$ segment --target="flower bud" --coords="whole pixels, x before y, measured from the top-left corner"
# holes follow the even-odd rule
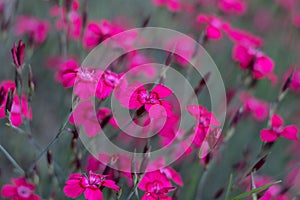
[[[21,41],[23,40],[19,40],[19,42],[17,46],[15,42],[14,45],[12,49],[11,50],[12,55],[14,63],[16,67],[17,68],[21,68],[23,64],[25,52],[25,44]]]

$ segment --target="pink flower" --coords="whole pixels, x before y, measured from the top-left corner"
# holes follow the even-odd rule
[[[135,90],[130,99],[129,103],[128,108],[133,109],[140,109],[143,105],[145,109],[148,113],[153,105],[161,105],[165,109],[168,114],[171,114],[172,110],[172,107],[170,103],[164,100],[161,100],[172,95],[172,91],[168,88],[160,84],[157,84],[152,90],[148,91],[146,89],[144,86],[140,86],[137,90]],[[159,112],[159,108],[157,111]],[[157,108],[159,107],[154,107]]]
[[[40,200],[41,198],[37,195],[33,193],[35,189],[35,186],[32,184],[26,181],[26,179],[22,177],[22,178],[13,179],[12,182],[14,184],[10,185],[4,185],[1,190],[1,196],[4,198],[8,198],[12,200]]]
[[[275,114],[274,114],[271,119],[271,128],[261,130],[260,135],[261,139],[265,142],[272,142],[276,141],[278,137],[283,137],[290,140],[297,140],[298,138],[298,129],[297,127],[293,125],[283,126],[283,120],[279,115]]]
[[[199,14],[196,19],[197,23],[206,25],[206,30],[205,28],[206,36],[207,38],[213,40],[218,40],[222,38],[222,33],[223,31],[227,31],[230,27],[230,24],[213,15],[209,15]]]
[[[220,127],[220,123],[213,113],[208,111],[207,108],[204,107],[200,105],[189,105],[187,108],[188,112],[197,120],[197,125],[195,126],[195,130],[196,134],[193,142],[197,147],[201,147],[203,143],[203,141],[207,138],[209,134],[215,130],[219,125]]]
[[[260,200],[278,200],[282,189],[280,185],[273,185],[264,193],[263,194],[261,198],[260,196]],[[267,184],[271,183],[272,181],[269,177],[261,176],[256,176],[254,179],[255,185],[257,188]],[[247,189],[250,190],[250,187]],[[280,198],[282,198],[281,196]],[[250,183],[250,180],[249,181]]]
[[[181,10],[183,5],[182,4],[180,1],[181,0],[152,0],[152,1],[155,6],[163,7],[162,6],[166,7],[169,11],[173,12],[177,12]]]
[[[23,117],[28,119],[31,120],[32,118],[32,114],[31,110],[28,106],[28,103],[26,98],[25,95],[22,95],[22,104],[20,104],[20,100],[18,96],[14,95],[12,102],[12,105],[10,113],[10,120],[13,126],[19,126],[21,125],[23,121]],[[15,83],[12,81],[3,81],[0,85],[0,91],[2,91],[0,95],[0,118],[5,118],[6,116],[5,111],[5,107],[7,99],[7,95],[9,90],[15,91],[16,90]]]
[[[62,82],[63,86],[67,88],[71,87],[74,85],[79,68],[78,62],[74,59],[71,58],[59,64],[59,70],[56,74],[56,79],[58,82]]]
[[[258,121],[262,121],[266,119],[268,117],[269,111],[269,104],[266,102],[262,100],[256,98],[246,93],[242,93],[240,97],[241,101],[244,103],[244,107],[245,111],[250,112],[254,118]]]
[[[110,188],[118,192],[120,188],[119,188],[113,180],[107,180],[105,176],[91,172],[89,172],[89,175],[73,174],[71,174],[69,180],[66,181],[66,185],[63,190],[66,196],[71,198],[75,198],[79,197],[83,192],[85,197],[88,200],[101,200],[103,199],[102,194],[101,187],[105,187]]]
[[[269,78],[272,80],[274,75],[273,72],[275,65],[272,59],[264,54],[264,53],[256,49],[252,44],[246,43],[239,43],[234,46],[233,53],[233,60],[237,61],[238,62],[241,69],[250,69],[252,72],[254,78],[257,79]]]
[[[300,91],[300,67],[296,67],[298,68],[295,68],[294,73],[292,77],[290,85],[290,89],[296,92]],[[291,75],[293,68],[290,68],[284,76],[284,80],[285,82],[287,78]]]
[[[79,2],[76,0],[72,2],[72,6],[71,9],[67,14],[64,8],[65,7],[53,6],[50,11],[50,15],[57,18],[55,22],[56,29],[59,31],[62,31],[62,29],[66,28],[68,37],[71,39],[79,39],[81,35],[83,22],[82,21],[82,17],[80,13],[78,11],[79,6]]]
[[[118,33],[122,31],[123,30],[119,27],[106,20],[102,20],[99,22],[91,22],[88,24],[83,37],[83,46],[88,49],[91,49],[98,45],[101,42],[107,38]]]
[[[48,21],[38,19],[34,17],[28,16],[19,16],[16,21],[15,32],[15,33],[17,36],[27,34],[32,41],[37,44],[40,44],[44,42],[48,34],[50,27],[50,25]]]
[[[244,0],[219,0],[218,5],[219,9],[225,13],[231,13],[239,15],[241,15],[245,13],[247,8],[246,6],[247,6]]]
[[[94,106],[93,105],[91,102],[92,101],[81,101],[83,102],[79,102],[73,113],[70,118],[70,123],[75,124],[78,126],[80,125],[83,126],[85,132],[89,137],[93,137],[98,133],[100,133],[101,129],[100,124],[96,115]]]
[[[25,45],[22,40],[19,40],[18,46],[17,47],[15,42],[14,45],[12,49],[11,50],[11,51],[13,58],[14,63],[17,68],[18,68],[22,67],[24,59],[25,51]]]
[[[261,79],[267,77],[268,77],[271,75],[275,65],[273,60],[269,57],[261,53],[257,53],[256,56],[252,71],[255,79]]]
[[[97,97],[100,99],[104,99],[110,96],[110,95],[114,88],[118,85],[123,74],[119,74],[119,75],[112,72],[108,70],[107,70],[103,72],[99,81],[98,84],[96,93],[96,97]]]
[[[188,39],[185,37],[176,37],[178,38],[173,38],[168,47],[168,49],[170,52],[174,52],[174,57],[179,64],[183,66],[187,66],[190,62],[191,61],[196,50],[196,47],[192,39]]]
[[[167,194],[175,189],[165,175],[163,174],[159,171],[153,171],[155,172],[150,172],[146,173],[138,186],[138,188],[146,192],[145,193],[141,200],[169,200],[173,199],[169,196],[167,196]]]
[[[239,44],[250,45],[255,48],[261,47],[263,45],[263,41],[262,38],[259,37],[248,32],[244,30],[233,28],[231,28],[226,32],[230,40],[231,40],[235,43]]]

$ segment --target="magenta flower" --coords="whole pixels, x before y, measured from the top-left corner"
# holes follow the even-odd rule
[[[129,103],[128,108],[133,109],[140,109],[143,105],[145,109],[148,113],[153,105],[160,105],[164,108],[168,115],[172,113],[172,107],[170,103],[164,100],[161,100],[172,95],[172,91],[168,88],[160,84],[157,84],[152,90],[148,91],[147,91],[145,87],[143,86],[138,87],[133,93],[130,99]],[[159,108],[156,112],[160,112]],[[155,114],[154,111],[153,109],[153,114]]]
[[[96,46],[101,42],[107,38],[118,33],[122,31],[123,30],[119,27],[106,20],[102,20],[99,22],[91,22],[88,24],[83,37],[83,46],[88,49],[94,48]]]
[[[152,0],[153,4],[156,6],[162,7],[166,7],[169,11],[173,12],[177,12],[181,10],[183,5],[182,4],[180,1],[181,0]]]
[[[93,104],[89,101],[83,101],[79,103],[75,109],[72,114],[70,118],[70,123],[75,124],[78,126],[83,126],[85,132],[89,137],[93,137],[98,133],[100,133],[101,129],[100,124],[97,118]]]
[[[300,91],[300,67],[296,67],[294,70],[294,73],[292,77],[290,85],[290,89],[293,91],[298,92]],[[285,73],[284,78],[284,83],[287,79],[291,74],[293,70],[293,68],[291,68]]]
[[[97,97],[100,99],[104,99],[110,96],[110,95],[114,88],[118,85],[123,74],[119,74],[119,75],[112,72],[108,70],[107,70],[105,71],[104,71],[98,83],[96,94],[96,98]]]
[[[247,31],[235,28],[231,28],[226,32],[230,40],[231,40],[235,43],[240,44],[245,44],[250,45],[257,48],[262,46],[263,42],[262,38],[259,37],[248,32]]]
[[[22,40],[19,40],[18,44],[17,46],[15,42],[14,45],[12,49],[11,50],[11,51],[13,58],[14,63],[17,68],[18,68],[22,67],[24,59],[25,51],[25,45]]]
[[[269,104],[266,102],[262,100],[256,98],[246,93],[242,93],[240,97],[241,101],[244,103],[244,107],[245,111],[250,112],[254,118],[255,119],[258,121],[262,121],[266,119],[268,117],[269,111]]]
[[[220,126],[220,123],[213,113],[208,111],[207,108],[204,107],[200,105],[189,105],[187,108],[188,112],[197,120],[197,125],[195,126],[195,130],[196,134],[193,142],[197,147],[201,147],[203,143],[203,142],[210,132],[211,132],[219,126]]]
[[[82,17],[78,9],[79,9],[79,2],[76,0],[72,2],[71,10],[67,13],[64,7],[54,6],[51,8],[50,13],[51,16],[56,17],[55,26],[58,31],[62,31],[62,29],[66,28],[67,32],[67,36],[71,39],[79,39],[81,35],[82,29],[83,24]]]
[[[22,104],[20,104],[20,100],[18,96],[14,95],[12,102],[12,106],[10,112],[10,120],[13,126],[19,126],[23,123],[23,118],[26,118],[30,120],[32,119],[32,114],[31,110],[28,106],[28,103],[26,98],[25,95],[22,95]],[[3,81],[0,85],[0,91],[2,91],[0,94],[0,118],[6,118],[5,107],[7,100],[8,91],[10,90],[14,91],[16,90],[15,83],[12,81]]]
[[[175,188],[167,178],[165,175],[158,171],[153,171],[155,172],[150,172],[146,173],[138,186],[138,188],[146,192],[145,193],[141,200],[172,200],[171,196],[167,196],[168,193],[172,192]]]
[[[118,192],[120,188],[119,188],[113,180],[107,180],[105,176],[104,175],[96,174],[92,172],[89,172],[89,175],[75,174],[71,174],[69,180],[66,181],[66,185],[63,190],[66,196],[71,198],[75,198],[79,197],[83,192],[85,197],[88,200],[101,200],[103,199],[102,194],[101,187],[105,187],[110,188]]]
[[[168,47],[168,49],[170,52],[174,52],[174,57],[179,64],[183,66],[188,66],[188,65],[192,59],[196,50],[196,48],[192,40],[185,37],[178,37],[176,38],[172,38],[172,42],[171,40],[170,43]],[[178,56],[179,55],[181,56]]]
[[[247,7],[245,0],[219,0],[218,5],[219,9],[225,13],[241,15],[245,13],[247,8],[246,5]]]
[[[15,33],[17,36],[26,34],[29,36],[30,40],[37,44],[40,44],[44,42],[48,34],[50,27],[50,25],[48,21],[38,19],[34,17],[28,16],[19,16],[16,20]]]
[[[218,40],[222,38],[222,32],[225,31],[229,30],[230,26],[230,24],[213,15],[209,15],[199,14],[196,19],[197,23],[206,25],[206,30],[205,28],[206,36],[207,38],[213,40]]]
[[[77,74],[79,70],[79,67],[77,61],[73,59],[69,59],[64,62],[60,64],[60,69],[58,73],[56,75],[56,80],[57,80],[62,83],[64,87],[68,88],[73,86],[75,82]]]
[[[297,140],[298,138],[298,129],[297,127],[293,125],[283,126],[283,120],[279,115],[275,114],[271,117],[271,128],[261,130],[260,135],[261,139],[265,142],[272,142],[276,141],[278,137],[283,137],[290,140]]]
[[[3,186],[1,190],[1,195],[3,198],[7,198],[13,200],[40,200],[41,198],[37,195],[33,193],[35,189],[35,186],[32,184],[26,181],[27,180],[23,177],[15,179],[12,180],[12,182],[14,184],[10,185],[8,184]]]

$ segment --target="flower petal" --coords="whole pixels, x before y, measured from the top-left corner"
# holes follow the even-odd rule
[[[280,135],[280,136],[290,140],[297,140],[298,138],[298,129],[297,127],[293,125],[290,125],[285,127]]]
[[[279,127],[283,125],[283,120],[279,115],[275,114],[274,114],[271,119],[271,126],[274,127]]]
[[[88,200],[102,200],[102,191],[101,193],[100,189],[93,189],[87,188],[84,193],[85,198]]]
[[[83,193],[84,189],[84,188],[81,187],[78,181],[77,183],[66,185],[63,190],[66,196],[68,197],[75,198],[79,196]]]
[[[151,92],[156,93],[160,99],[163,98],[167,97],[172,95],[172,90],[171,90],[163,85],[161,84],[157,84],[152,90]]]
[[[276,133],[275,133],[271,130],[267,129],[263,129],[262,131],[261,129],[260,135],[261,139],[263,140],[261,141],[268,142],[274,142],[278,137]]]
[[[9,197],[13,197],[16,193],[16,187],[15,187],[11,185],[4,185],[1,191],[1,196],[6,198]]]

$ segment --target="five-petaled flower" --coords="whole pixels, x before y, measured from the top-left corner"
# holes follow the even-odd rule
[[[23,177],[20,178],[12,179],[12,185],[7,184],[2,187],[1,194],[2,197],[11,199],[12,200],[40,200],[40,197],[37,195],[33,193],[35,189],[35,186],[32,184],[26,181],[27,180]]]
[[[176,187],[172,186],[171,182],[168,180],[166,176],[159,171],[152,171],[154,172],[149,172],[145,174],[138,187],[140,189],[146,192],[145,193],[141,200],[169,200],[173,199],[169,196],[167,194],[173,191]]]
[[[265,129],[261,130],[260,135],[261,139],[265,142],[272,142],[276,141],[278,137],[283,137],[290,140],[297,140],[298,138],[298,128],[294,125],[283,126],[283,120],[279,115],[275,114],[271,117],[271,126],[269,129]]]
[[[104,187],[110,188],[118,192],[120,189],[113,180],[109,180],[103,175],[94,173],[90,171],[88,175],[76,174],[71,174],[69,180],[66,181],[66,185],[63,190],[66,196],[72,198],[76,198],[82,194],[83,192],[85,197],[88,200],[102,200],[103,198],[102,191],[101,191],[103,186]]]

